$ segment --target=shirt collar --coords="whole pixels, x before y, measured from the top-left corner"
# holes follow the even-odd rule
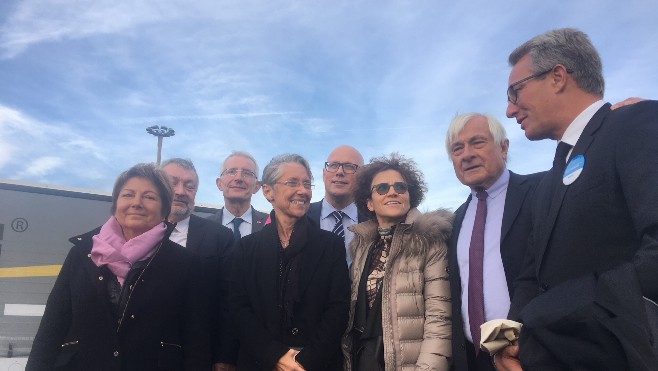
[[[225,207],[223,208],[222,219],[222,224],[226,226],[227,225],[233,221],[236,217]],[[240,216],[243,220],[243,222],[247,222],[248,224],[252,224],[252,209],[250,206],[245,213],[241,216]]]
[[[354,201],[340,211],[344,212],[347,216],[355,222],[359,221],[358,220],[358,211]],[[338,210],[332,205],[323,197],[321,211],[321,219],[327,218],[333,212]]]
[[[487,195],[488,193],[488,198],[495,198],[504,192],[507,188],[509,181],[510,175],[508,169],[504,169],[503,173],[501,175],[490,188],[486,189]],[[476,195],[476,191],[471,189],[472,198],[475,199]]]
[[[598,100],[592,104],[580,113],[572,122],[567,128],[564,133],[560,141],[564,142],[574,147],[588,123],[594,115],[605,103],[603,100]]]
[[[190,216],[189,216],[184,219],[176,223],[175,230],[180,233],[185,234],[187,234],[189,227]]]

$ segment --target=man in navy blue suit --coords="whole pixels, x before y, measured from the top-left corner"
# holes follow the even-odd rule
[[[343,145],[336,148],[329,154],[323,170],[323,180],[325,188],[325,197],[320,201],[311,203],[307,216],[323,229],[339,234],[345,239],[347,265],[351,266],[352,259],[349,249],[349,244],[353,236],[352,232],[347,229],[351,225],[366,221],[369,219],[359,213],[354,203],[353,190],[356,180],[356,173],[359,167],[363,167],[364,161],[362,156],[354,147]]]
[[[475,341],[470,329],[472,320],[469,316],[469,297],[470,262],[469,255],[478,201],[476,194],[479,190],[487,193],[486,202],[488,211],[485,219],[483,267],[481,278],[485,277],[481,294],[484,306],[484,321],[506,317],[513,292],[512,284],[520,270],[527,240],[530,232],[530,200],[535,187],[544,174],[518,175],[508,170],[506,166],[509,144],[505,129],[496,118],[486,114],[470,113],[456,116],[450,124],[446,138],[446,150],[452,162],[457,178],[472,190],[468,198],[456,211],[453,232],[449,245],[449,263],[452,300],[453,350],[454,371],[485,370],[494,370],[488,353],[479,351],[479,342]],[[472,327],[478,331],[481,323],[474,323]]]
[[[495,356],[499,370],[536,369],[657,370],[658,360],[652,350],[656,340],[656,328],[650,324],[658,295],[658,148],[658,101],[644,101],[612,111],[609,104],[603,101],[604,83],[600,58],[586,34],[574,29],[558,29],[539,35],[520,46],[508,57],[512,69],[509,79],[507,116],[516,120],[530,140],[552,139],[558,141],[553,167],[537,187],[532,206],[532,233],[525,262],[515,286],[509,317],[524,323],[518,345],[509,346]]]
[[[236,239],[260,231],[267,221],[269,214],[255,210],[251,204],[252,196],[260,190],[261,185],[258,176],[259,169],[255,159],[251,154],[243,151],[233,151],[222,163],[220,174],[216,181],[216,186],[223,193],[224,206],[216,213],[208,217],[208,219],[221,224],[232,230]]]

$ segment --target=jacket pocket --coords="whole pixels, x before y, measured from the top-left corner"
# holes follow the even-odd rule
[[[73,363],[75,360],[79,350],[79,340],[72,340],[61,344],[61,349],[55,361],[54,368],[57,370],[68,370],[72,369]]]
[[[183,357],[183,350],[181,345],[176,343],[166,342],[161,342],[158,357],[158,365],[159,369],[164,370],[182,370],[184,366]]]
[[[594,176],[590,178],[586,178],[588,174],[581,174],[577,180],[569,186],[568,191],[569,197],[578,198],[584,193],[590,194],[594,193],[605,192],[605,188],[602,188],[607,184],[603,176]],[[582,180],[579,178],[583,178]]]

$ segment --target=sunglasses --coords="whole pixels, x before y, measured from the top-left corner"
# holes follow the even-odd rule
[[[374,189],[379,195],[386,195],[389,191],[392,185],[394,191],[398,194],[405,194],[408,190],[409,186],[405,183],[401,182],[395,182],[394,184],[382,183],[374,185],[371,189],[371,193]]]

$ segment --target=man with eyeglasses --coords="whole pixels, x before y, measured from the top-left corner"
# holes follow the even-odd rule
[[[349,244],[353,237],[353,233],[348,230],[348,226],[369,220],[368,218],[359,213],[354,202],[353,192],[356,181],[356,172],[364,163],[363,157],[354,147],[343,145],[336,148],[329,154],[323,170],[323,180],[326,194],[322,200],[311,204],[307,214],[309,218],[319,224],[322,229],[333,232],[344,238],[346,250],[346,258],[349,267],[352,262],[352,257],[349,250]]]
[[[514,280],[521,269],[525,247],[530,231],[530,200],[536,186],[545,174],[520,175],[510,171],[506,168],[509,143],[505,129],[494,116],[476,113],[456,115],[449,126],[445,141],[445,146],[459,181],[471,189],[471,193],[465,203],[456,210],[452,236],[449,242],[449,260],[452,312],[453,367],[455,371],[475,371],[494,370],[489,354],[480,350],[480,325],[489,320],[507,317]]]
[[[604,86],[601,59],[585,33],[574,29],[557,29],[535,37],[517,48],[508,58],[512,69],[509,79],[507,117],[515,118],[529,140],[551,139],[558,141],[553,167],[536,188],[531,215],[532,232],[524,265],[516,282],[508,318],[523,322],[518,344],[508,346],[494,356],[498,370],[538,369],[658,370],[658,327],[655,304],[658,299],[658,146],[658,101],[644,101],[612,111],[610,105],[603,101]]]
[[[225,206],[216,213],[208,218],[230,228],[233,232],[236,240],[252,233],[260,231],[268,218],[268,214],[255,210],[251,205],[251,197],[259,191],[261,185],[258,179],[258,166],[253,156],[243,151],[233,151],[225,160],[222,165],[220,175],[216,180],[217,187],[223,194]]]
[[[236,350],[237,344],[229,329],[230,320],[227,308],[228,304],[228,288],[229,258],[234,238],[231,230],[216,223],[192,214],[199,183],[199,178],[193,163],[189,159],[173,158],[163,162],[161,168],[168,178],[172,187],[173,193],[172,206],[168,221],[176,225],[170,236],[171,240],[191,251],[195,252],[201,257],[206,277],[204,281],[207,285],[208,300],[212,314],[209,326],[213,329],[211,333],[212,361],[214,371],[233,370],[237,355]]]

